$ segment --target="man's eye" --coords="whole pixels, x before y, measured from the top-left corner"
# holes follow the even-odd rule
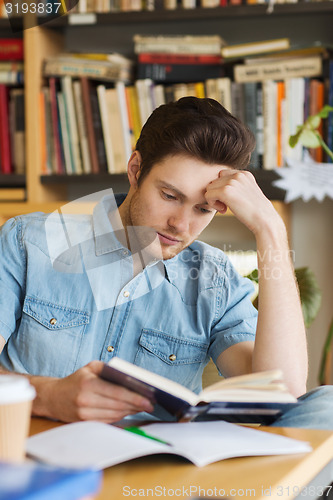
[[[200,207],[198,208],[201,213],[204,214],[210,214],[212,211],[211,210]]]
[[[172,195],[162,191],[162,195],[165,199],[170,200],[175,200],[176,198],[176,197]]]

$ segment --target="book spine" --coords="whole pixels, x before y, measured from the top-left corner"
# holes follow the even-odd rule
[[[72,60],[68,62],[64,61],[59,61],[55,59],[48,59],[45,64],[44,69],[44,76],[63,76],[82,77],[86,76],[90,78],[114,81],[120,80],[129,81],[131,78],[131,68],[107,64],[101,64],[99,60],[96,64],[90,61],[80,61],[79,58],[77,62]]]
[[[200,64],[154,64],[156,63],[148,64],[140,63],[138,66],[137,75],[138,79],[142,79],[149,78],[156,82],[160,82],[175,83],[181,81],[185,83],[188,82],[192,82],[204,79],[218,78],[224,76],[224,69],[222,65],[214,64],[213,65],[207,64],[204,65]]]
[[[114,157],[115,173],[122,173],[126,172],[126,167],[128,158],[126,158],[125,145],[123,130],[121,126],[121,115],[119,97],[118,92],[116,88],[110,88],[106,90],[106,101],[109,124],[111,136],[110,141],[112,145]]]
[[[13,106],[13,145],[12,149],[13,153],[13,164],[15,173],[20,174],[24,174],[25,170],[25,105],[24,107],[25,100],[24,93],[24,89],[10,89],[10,100]]]
[[[61,80],[65,104],[65,107],[69,131],[69,139],[71,150],[72,155],[73,171],[76,174],[82,174],[82,163],[79,142],[78,128],[77,124],[74,101],[73,89],[73,85],[72,78],[68,76],[64,76]]]
[[[283,155],[283,145],[284,135],[283,130],[284,120],[283,111],[285,96],[285,84],[282,80],[277,83],[277,100],[276,104],[277,108],[277,146],[276,144],[277,150],[277,167],[282,167],[284,162]]]
[[[51,77],[49,80],[50,93],[51,111],[53,131],[54,148],[55,152],[57,169],[57,173],[60,174],[64,173],[65,169],[64,167],[62,149],[61,151],[60,135],[59,116],[57,100],[57,83],[55,78]]]
[[[69,138],[69,133],[68,112],[67,114],[65,99],[62,91],[57,91],[57,98],[59,113],[59,117],[61,140],[63,148],[65,163],[66,174],[71,176],[74,172],[72,153]]]
[[[80,78],[80,85],[81,85],[84,114],[85,123],[87,130],[87,134],[88,138],[91,167],[92,173],[99,173],[99,164],[98,160],[96,139],[95,132],[93,124],[93,115],[91,102],[90,95],[91,92],[90,87],[90,81],[85,77]]]
[[[47,87],[42,89],[44,96],[45,123],[46,152],[46,170],[48,174],[57,174],[57,163],[55,150],[54,146],[54,142],[52,124],[52,116],[50,94],[50,89]]]
[[[79,142],[81,147],[83,167],[83,171],[86,175],[92,172],[89,148],[88,133],[85,120],[84,111],[82,92],[81,85],[79,81],[73,81],[73,89],[75,108],[77,122],[78,126]]]
[[[276,147],[277,123],[276,105],[277,99],[277,85],[275,81],[269,80],[263,81],[263,105],[264,127],[264,144],[263,167],[265,170],[275,169],[277,160]]]
[[[23,39],[17,38],[13,39],[7,38],[0,38],[0,61],[23,61]]]
[[[322,73],[322,61],[321,57],[311,57],[307,58],[303,58],[286,60],[257,65],[248,65],[244,64],[240,65],[235,65],[234,70],[234,78],[236,82],[245,82],[271,80],[280,80],[297,77],[309,77],[320,76]]]
[[[244,84],[244,90],[245,112],[245,122],[256,138],[257,126],[256,120],[257,114],[257,105],[256,101],[257,95],[255,82],[249,82]],[[258,168],[258,153],[256,149],[252,152],[250,164],[252,168]]]
[[[119,109],[121,117],[121,122],[123,134],[124,141],[125,157],[125,164],[122,169],[122,171],[126,170],[126,165],[132,153],[131,136],[131,131],[129,123],[128,114],[128,109],[125,88],[124,82],[116,82],[116,88],[118,99]]]
[[[230,113],[232,108],[231,89],[231,79],[227,77],[222,77],[224,78],[217,78],[216,83],[218,97],[217,101],[218,100]]]
[[[231,97],[232,103],[231,101],[232,114],[234,114],[237,118],[243,122],[245,122],[245,110],[244,93],[244,89],[242,84],[237,82],[232,82],[231,85]]]
[[[263,169],[264,138],[264,129],[263,106],[263,97],[262,82],[256,82],[256,147],[258,158],[258,167]]]
[[[9,116],[8,88],[6,85],[0,84],[0,144],[1,166],[1,170],[3,174],[9,174],[13,173],[12,158],[10,144]]]
[[[205,65],[208,64],[221,64],[222,60],[221,56],[217,55],[204,55],[190,54],[186,55],[176,54],[152,53],[139,53],[138,56],[138,63],[151,64],[191,64]]]
[[[180,42],[168,43],[156,43],[156,41],[152,41],[150,42],[136,42],[135,45],[134,50],[136,54],[145,53],[164,53],[168,54],[195,55],[221,55],[221,46],[215,43],[209,44],[193,43],[189,44]]]
[[[110,125],[108,113],[109,113],[107,105],[106,96],[106,89],[104,85],[97,85],[97,92],[102,128],[105,148],[106,152],[107,166],[108,172],[111,174],[116,173],[115,159],[114,154],[112,141],[111,134]]]

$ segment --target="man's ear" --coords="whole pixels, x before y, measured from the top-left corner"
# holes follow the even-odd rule
[[[141,155],[139,151],[135,150],[132,154],[128,162],[127,171],[129,180],[131,187],[137,188],[137,182],[140,175],[140,169],[142,160]]]

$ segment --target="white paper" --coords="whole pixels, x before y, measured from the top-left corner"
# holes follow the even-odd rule
[[[271,182],[273,186],[286,190],[285,202],[291,202],[298,198],[302,198],[306,202],[313,198],[321,203],[326,196],[333,199],[333,164],[323,163],[317,163],[307,154],[303,162],[290,158],[286,158],[287,168],[279,168],[274,171],[283,178]]]
[[[74,468],[87,468],[102,469],[138,457],[158,453],[167,453],[182,456],[200,467],[216,461],[233,457],[303,453],[311,451],[311,447],[308,443],[220,421],[211,422],[171,423],[162,423],[152,424],[142,427],[147,433],[168,442],[171,446],[160,443],[107,424],[89,421],[68,424],[30,437],[27,441],[27,453],[36,458],[53,465]]]

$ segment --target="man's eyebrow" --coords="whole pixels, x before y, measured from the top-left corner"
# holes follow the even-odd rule
[[[183,201],[187,201],[188,199],[188,197],[182,192],[174,186],[166,182],[161,180],[162,181],[158,181],[158,184],[162,187],[164,187],[171,190],[178,195],[181,200]],[[209,206],[207,201],[203,201],[202,203],[198,203],[198,205],[207,206]]]

